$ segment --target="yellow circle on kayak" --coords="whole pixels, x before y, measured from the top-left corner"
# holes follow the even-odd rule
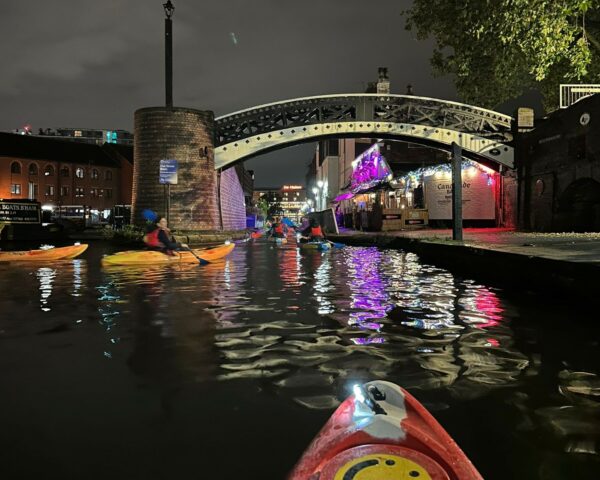
[[[336,473],[334,480],[431,480],[431,476],[422,466],[415,462],[406,458],[395,455],[379,454],[372,454],[353,459],[341,467]]]

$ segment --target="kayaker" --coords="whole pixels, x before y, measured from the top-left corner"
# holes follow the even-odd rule
[[[304,238],[309,241],[314,242],[321,242],[325,240],[325,236],[323,231],[317,219],[312,217],[310,220],[309,226],[301,232]]]
[[[171,256],[173,251],[180,250],[190,250],[187,244],[176,242],[171,233],[168,227],[166,218],[162,217],[156,224],[152,226],[150,231],[144,236],[144,241],[148,247],[154,250],[158,250]]]
[[[279,217],[276,217],[271,227],[269,234],[274,237],[277,238],[285,238],[287,233],[287,226],[283,223],[281,222]]]

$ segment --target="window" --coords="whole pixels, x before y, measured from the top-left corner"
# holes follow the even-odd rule
[[[91,188],[90,191],[90,196],[93,198],[98,196],[97,193],[97,189],[95,188]]]
[[[36,183],[30,182],[29,183],[29,196],[28,194],[29,199],[33,200],[37,199],[38,195],[38,186]]]
[[[108,199],[112,198],[112,189],[107,189],[105,190],[106,194],[106,198]]]
[[[13,162],[11,165],[11,174],[21,174],[21,164],[18,162]]]
[[[75,197],[84,197],[84,189],[80,187],[76,187],[78,188],[75,188]]]
[[[99,177],[99,173],[97,169],[92,169],[91,178],[94,179],[98,179]]]
[[[12,184],[11,187],[11,194],[16,195],[20,195],[21,193],[21,185],[19,184]]]
[[[112,171],[108,170],[105,173],[105,180],[112,180]]]
[[[103,197],[104,193],[104,190],[102,189],[98,189],[98,197]]]
[[[78,178],[84,178],[84,172],[83,168],[77,168],[75,172],[75,176]]]
[[[54,167],[51,166],[51,165],[47,165],[44,171],[44,175],[47,176],[54,176]]]
[[[54,196],[54,185],[46,185],[46,189],[45,194],[47,196]]]
[[[61,186],[60,191],[61,198],[62,197],[70,196],[69,195],[69,187],[67,186]]]
[[[29,166],[29,175],[38,175],[38,168],[37,164],[33,163],[32,162]]]
[[[75,130],[74,133],[74,137],[82,137],[82,131],[80,130]]]
[[[70,176],[70,172],[69,168],[65,166],[60,169],[60,176],[63,177],[67,178]]]

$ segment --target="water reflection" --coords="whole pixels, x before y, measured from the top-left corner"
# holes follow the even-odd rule
[[[381,251],[375,248],[347,248],[336,252],[305,252],[300,263],[306,277],[311,280],[315,306],[303,306],[296,322],[289,322],[276,315],[248,314],[234,329],[220,328],[216,344],[223,352],[221,380],[248,378],[270,379],[282,395],[291,395],[294,401],[313,408],[330,408],[336,401],[331,393],[330,384],[344,385],[359,379],[382,378],[398,382],[408,388],[423,390],[445,388],[457,398],[476,398],[497,387],[515,384],[530,364],[529,358],[514,347],[509,327],[503,323],[501,303],[494,291],[470,281],[458,281],[447,271],[418,263],[416,255],[395,251]],[[289,282],[289,275],[299,264],[291,261],[300,251],[290,246],[277,251],[287,268],[282,269],[282,292],[272,291],[267,299],[275,312],[282,311],[278,306],[292,299],[285,297],[285,289],[298,284]],[[296,385],[305,385],[309,378],[315,394],[308,400],[296,390]],[[257,309],[265,302],[254,296]],[[321,375],[325,381],[316,381]]]
[[[42,311],[49,312],[51,309],[48,304],[49,298],[52,294],[54,280],[57,275],[57,270],[49,267],[42,267],[37,269],[36,275],[39,281],[40,299],[40,307]]]

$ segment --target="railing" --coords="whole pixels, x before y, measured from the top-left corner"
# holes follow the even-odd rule
[[[396,95],[366,94],[342,94],[294,99],[255,107],[219,117],[215,119],[216,135],[215,147],[242,140],[249,137],[285,129],[325,123],[351,122],[353,121],[402,123],[445,128],[503,142],[510,141],[511,117],[494,111],[450,101],[423,97]]]
[[[567,108],[582,99],[600,92],[600,84],[560,84],[560,108]]]

